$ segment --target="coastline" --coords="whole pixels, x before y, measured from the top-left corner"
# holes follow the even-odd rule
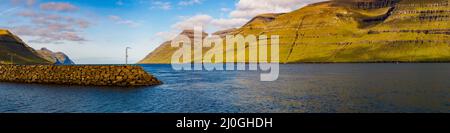
[[[280,64],[415,64],[430,63],[434,63],[432,64],[438,63],[436,64],[443,63],[450,63],[450,61],[376,61],[366,62],[360,61],[362,62],[297,62],[279,63]],[[137,65],[169,65],[172,63],[140,63],[138,64],[134,64]],[[213,64],[211,63],[201,63],[204,64]],[[241,62],[234,62],[236,64]],[[245,64],[251,64],[247,62],[246,62]],[[225,63],[222,64],[228,64],[229,62]],[[195,63],[190,63],[193,64]]]
[[[155,77],[144,70],[141,66],[119,65],[98,65],[94,66],[84,65],[0,65],[0,81],[3,82],[29,83],[50,84],[80,85],[89,86],[149,86],[158,85],[162,83]]]

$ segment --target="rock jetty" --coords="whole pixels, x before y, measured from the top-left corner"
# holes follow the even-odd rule
[[[113,66],[115,65],[107,66],[81,65],[64,66],[62,65],[0,65],[0,81],[5,82],[30,83],[49,84],[77,85],[94,86],[144,86],[157,85],[163,83],[150,74],[143,70],[143,68],[139,66]]]

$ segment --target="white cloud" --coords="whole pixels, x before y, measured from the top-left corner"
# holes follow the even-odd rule
[[[292,11],[300,8],[308,4],[322,1],[326,1],[324,0],[240,0],[236,5],[236,10],[232,11],[230,14],[231,17],[236,18],[251,18],[257,15],[267,13],[283,13]]]
[[[179,2],[178,5],[185,6],[187,6],[197,4],[201,4],[202,2],[202,0],[183,0]]]
[[[18,7],[12,7],[14,8],[5,9],[7,10],[0,11],[0,16],[7,15],[18,9]]]
[[[133,28],[136,27],[140,26],[141,24],[132,20],[127,20],[115,15],[111,15],[110,14],[109,19],[113,21],[117,24],[123,24]]]
[[[211,16],[204,14],[201,14],[197,15],[189,17],[181,17],[185,19],[181,19],[183,20],[173,25],[172,24],[172,28],[180,30],[191,29],[192,29],[196,26],[200,26],[204,28],[204,29],[208,28],[209,25],[213,19]]]
[[[16,16],[26,20],[30,22],[29,24],[22,24],[9,26],[8,29],[21,36],[33,37],[29,41],[34,43],[59,44],[66,42],[77,42],[82,43],[88,40],[83,37],[82,32],[83,30],[89,28],[92,23],[86,19],[56,14],[52,14],[33,10],[25,10],[17,13],[16,12]]]
[[[111,15],[108,17],[112,20],[117,21],[121,20],[121,17],[113,15]]]
[[[177,33],[174,31],[170,31],[168,32],[159,32],[155,34],[156,37],[163,40],[171,40],[177,36]]]
[[[326,0],[239,0],[235,6],[235,10],[230,11],[228,8],[222,8],[221,11],[224,12],[229,12],[228,18],[214,19],[212,24],[220,30],[234,28],[241,26],[248,22],[252,18],[258,15],[266,13],[281,13],[290,12],[294,10],[298,9],[308,4],[318,2]]]
[[[235,18],[227,19],[219,18],[221,19],[216,19],[212,20],[211,24],[218,29],[221,30],[235,28],[241,26],[247,22],[248,22],[248,19],[239,18]]]
[[[55,11],[68,12],[75,11],[79,9],[78,7],[73,5],[69,3],[61,2],[51,2],[47,3],[44,3],[40,5],[40,8],[43,10],[50,10]]]
[[[187,16],[181,17],[180,21],[172,25],[172,30],[169,32],[160,32],[155,35],[164,39],[169,40],[175,36],[182,30],[188,29],[192,29],[196,26],[201,26],[206,31],[211,28],[214,30],[223,30],[240,27],[246,23],[252,18],[258,15],[266,13],[279,13],[290,12],[294,10],[298,9],[308,4],[319,2],[324,0],[239,0],[235,5],[235,9],[231,10],[230,8],[221,8],[220,11],[226,13],[228,13],[228,17],[224,18],[215,18],[207,14],[200,14],[192,16]],[[188,1],[185,1],[184,5],[188,5]],[[196,2],[190,2],[194,4]]]
[[[36,0],[9,0],[13,3],[11,4],[18,5],[22,4],[28,6],[33,6],[36,2]]]
[[[221,8],[220,11],[223,12],[228,12],[232,10],[228,8],[227,8]]]
[[[177,30],[193,29],[195,27],[203,27],[204,30],[207,30],[211,28],[218,30],[222,30],[226,29],[235,28],[241,26],[248,21],[248,19],[238,18],[232,18],[228,19],[220,18],[216,19],[208,15],[204,14],[197,14],[199,15],[191,16],[186,16],[180,17],[181,19],[182,20],[172,25],[172,29]]]
[[[167,40],[171,40],[177,36],[181,31],[189,29],[194,29],[194,27],[201,27],[205,30],[211,27],[213,25],[211,25],[213,21],[213,17],[210,16],[205,14],[197,14],[199,15],[189,16],[180,16],[180,21],[172,25],[170,31],[163,32],[159,32],[155,34],[155,37],[157,37],[157,39],[161,39],[165,41]]]
[[[168,10],[172,9],[172,6],[170,2],[155,1],[153,3],[152,1],[152,6],[151,8],[161,9],[164,10]]]

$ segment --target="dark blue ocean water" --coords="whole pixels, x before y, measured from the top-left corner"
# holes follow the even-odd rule
[[[279,80],[272,82],[259,82],[259,72],[253,71],[173,71],[170,65],[142,65],[147,70],[165,83],[162,85],[150,87],[130,88],[47,85],[33,84],[0,83],[0,112],[25,112],[34,113],[43,112],[47,113],[52,112],[150,112],[173,113],[193,112],[197,113],[204,112],[260,112],[264,113],[275,112],[389,112],[450,112],[450,64],[291,64],[281,65]]]

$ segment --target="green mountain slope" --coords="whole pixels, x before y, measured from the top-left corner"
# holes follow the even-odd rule
[[[18,37],[10,32],[6,30],[0,29],[0,64],[12,64],[10,63],[19,64],[49,64],[50,62],[40,57],[36,51],[27,45]]]
[[[258,35],[280,35],[280,62],[285,63],[312,62],[416,62],[439,61],[450,61],[450,11],[449,0],[334,0],[336,1],[323,2],[309,5],[296,11],[284,14],[267,14],[258,16],[250,22],[242,27],[229,34]],[[170,63],[170,58],[168,58],[158,63]],[[161,53],[172,54],[166,51]],[[158,55],[153,55],[154,58],[158,58]],[[142,63],[151,63],[143,61]]]
[[[171,47],[171,41],[166,41],[143,59],[137,63],[144,64],[168,64],[171,62],[172,54],[179,49]],[[194,31],[192,30],[185,30],[181,32],[180,35],[185,35],[191,39],[191,44],[193,44],[194,38]],[[203,33],[203,38],[207,37],[208,35],[207,33]]]

